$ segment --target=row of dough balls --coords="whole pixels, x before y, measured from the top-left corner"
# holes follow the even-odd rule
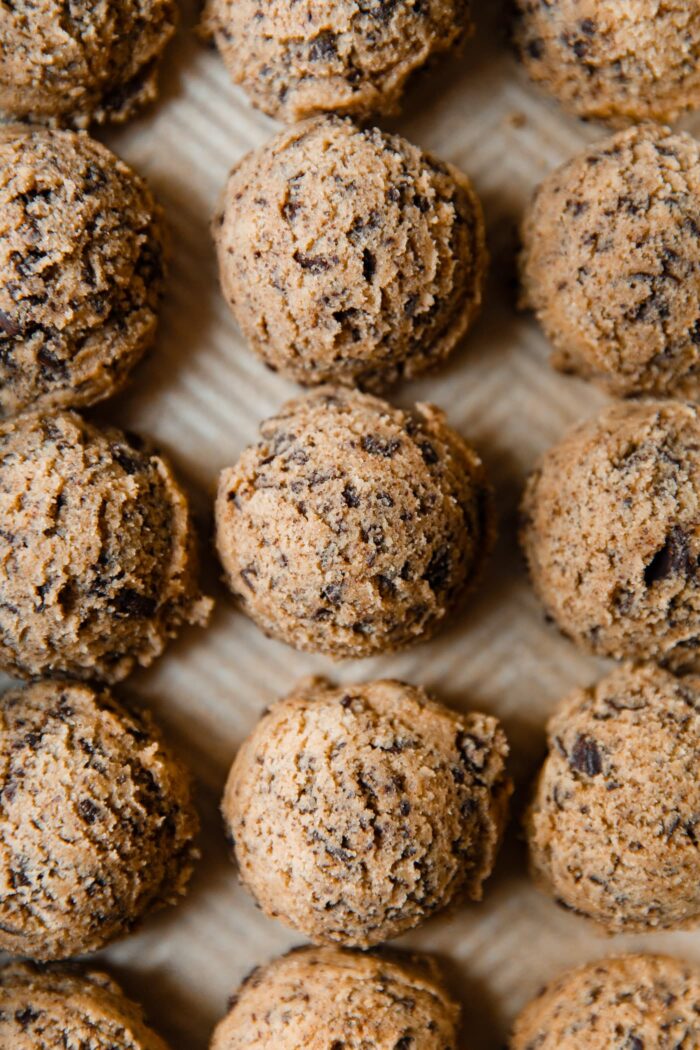
[[[440,971],[433,958],[406,954],[386,955],[359,954],[335,948],[300,948],[253,971],[231,999],[229,1011],[213,1032],[209,1050],[296,1050],[303,1045],[325,1050],[343,1047],[390,1047],[394,1050],[449,1050],[468,1043],[468,1019],[442,982]],[[700,972],[693,966],[667,956],[638,954],[606,959],[569,971],[551,982],[516,1018],[507,1050],[608,1050],[612,1047],[695,1047],[700,1039]],[[60,1050],[64,1047],[88,1045],[95,1050],[167,1050],[165,1043],[144,1024],[140,1008],[126,999],[111,979],[102,973],[75,974],[57,971],[38,972],[27,966],[12,965],[0,971],[0,1039],[14,1050]]]

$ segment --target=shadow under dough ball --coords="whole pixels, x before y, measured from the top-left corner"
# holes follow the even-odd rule
[[[567,972],[550,983],[517,1017],[508,1047],[512,1050],[608,1050],[612,1048],[670,1050],[700,1046],[700,972],[694,967],[679,960],[664,956],[638,954],[600,960]]]
[[[111,428],[100,430],[71,412],[43,416],[28,415],[0,425],[0,668],[21,678],[62,675],[113,682],[124,678],[136,665],[149,666],[184,623],[206,624],[212,603],[198,589],[195,538],[186,499],[166,462],[136,438]]]
[[[331,1050],[338,1047],[418,1047],[422,1050],[441,1050],[458,1046],[460,1009],[442,986],[436,964],[428,957],[403,954],[366,954],[333,947],[297,949],[252,972],[232,998],[230,1010],[215,1030],[209,1050],[253,1050],[273,1047],[277,1050],[295,1050],[306,1046]]]
[[[42,682],[0,696],[0,788],[3,803],[0,818],[0,948],[12,954],[43,960],[63,959],[99,949],[130,930],[152,908],[175,902],[185,891],[197,853],[191,844],[199,828],[188,773],[166,746],[149,715],[120,705],[109,694],[80,683]]]
[[[0,127],[0,419],[33,407],[44,409],[92,404],[121,390],[131,370],[154,339],[163,284],[163,230],[161,213],[145,183],[103,146],[85,134],[12,126]]]
[[[347,688],[335,687],[323,678],[302,681],[292,693],[269,709],[238,753],[227,782],[221,811],[233,843],[242,880],[267,915],[279,918],[317,943],[339,942],[347,946],[368,947],[400,935],[460,897],[480,901],[484,882],[492,872],[506,819],[511,785],[504,768],[509,745],[497,720],[479,713],[460,715],[431,700],[423,690],[395,681],[379,681]]]
[[[700,108],[700,8],[686,0],[635,0],[623,3],[613,0],[516,0],[515,44],[528,75],[567,109],[585,119],[597,119],[616,126],[645,120],[674,121],[684,110]]]
[[[700,678],[677,678],[652,664],[636,668],[630,665],[611,673],[590,689],[578,689],[564,700],[548,723],[548,751],[525,822],[533,877],[539,886],[567,908],[591,919],[611,933],[635,932],[691,926],[700,922],[700,858],[697,850],[700,833]]]
[[[242,85],[255,106],[281,120],[291,123],[328,110],[366,117],[375,112],[395,112],[408,77],[432,57],[452,48],[473,31],[467,0],[421,0],[409,4],[383,0],[310,0],[302,5],[284,0],[269,0],[263,7],[255,0],[208,0],[204,21],[205,30],[213,35],[233,82]]]
[[[648,125],[624,131],[585,150],[543,181],[526,214],[522,230],[523,250],[521,258],[522,304],[533,308],[555,350],[551,362],[560,370],[591,378],[617,396],[643,393],[676,394],[696,398],[700,393],[700,144],[688,134],[672,134],[668,129]]]
[[[259,443],[246,449],[235,466],[221,472],[216,505],[216,543],[229,585],[245,612],[268,634],[306,651],[356,658],[399,649],[432,636],[479,571],[492,545],[494,531],[490,495],[479,456],[446,423],[441,411],[422,404],[410,411],[400,410],[379,399],[342,388],[323,388],[284,405],[278,415],[261,424]]]
[[[374,388],[418,374],[443,362],[466,332],[480,308],[487,263],[482,209],[466,176],[398,137],[373,128],[361,130],[348,120],[325,116],[287,130],[243,159],[231,172],[213,228],[223,292],[249,344],[268,365],[307,385],[334,381]]]
[[[614,404],[575,428],[546,454],[528,481],[522,504],[521,540],[535,590],[547,612],[564,634],[594,654],[620,659],[653,660],[677,671],[700,668],[700,421],[697,406],[672,400]]]
[[[156,97],[158,72],[161,55],[175,28],[177,17],[176,0],[104,0],[100,3],[68,4],[63,0],[13,0],[0,5],[0,114],[6,118],[62,126],[87,127],[91,122],[122,121]]]

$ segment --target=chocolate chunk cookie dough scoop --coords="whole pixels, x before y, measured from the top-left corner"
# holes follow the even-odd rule
[[[516,0],[515,42],[525,68],[534,81],[576,115],[619,125],[641,121],[673,121],[685,110],[700,108],[700,7],[685,0],[635,0],[623,3],[611,0]]]
[[[96,950],[129,931],[149,910],[176,901],[184,893],[197,855],[192,843],[198,829],[188,774],[163,741],[148,714],[126,709],[108,694],[79,683],[43,682],[0,695],[0,949],[39,960],[62,959]]]
[[[373,129],[360,130],[349,120],[325,116],[286,131],[242,160],[230,175],[213,228],[223,292],[249,344],[269,366],[306,385],[335,381],[376,389],[443,363],[479,312],[487,263],[482,209],[467,178],[461,172],[414,147],[403,138]]]
[[[458,714],[433,701],[423,690],[395,681],[379,681],[341,689],[321,678],[302,681],[290,696],[274,704],[239,751],[228,778],[222,809],[243,881],[267,915],[280,918],[316,943],[338,942],[348,946],[368,947],[400,935],[457,899],[481,900],[484,881],[491,875],[506,818],[511,784],[504,767],[509,746],[497,720],[482,714]]]
[[[114,429],[100,430],[71,412],[43,416],[27,414],[0,426],[0,668],[19,677],[68,676],[113,682],[124,678],[136,665],[149,666],[183,624],[206,624],[212,603],[198,589],[194,533],[185,496],[166,461],[137,439]]]
[[[135,111],[156,97],[158,70],[162,53],[174,30],[177,18],[176,0],[105,0],[98,4],[67,4],[62,0],[13,0],[0,5],[0,117],[61,126],[87,127],[91,122],[120,121],[132,116]]]
[[[125,998],[118,986],[105,973],[89,972],[84,975],[59,969],[44,970],[21,964],[11,964],[0,970],[0,1045],[10,1050],[70,1050],[75,1047],[95,1050],[169,1050],[162,1039],[145,1024],[140,1007]]]
[[[521,261],[523,304],[533,308],[555,350],[552,363],[559,369],[593,379],[616,395],[655,393],[700,397],[700,144],[687,134],[674,134],[664,128],[648,125],[625,131],[590,147],[543,181],[531,203],[523,225],[523,251]]]
[[[529,479],[523,499],[521,539],[534,587],[547,612],[564,634],[596,655],[656,661],[677,671],[700,668],[700,423],[697,407],[677,400],[614,404],[574,429],[547,453]]]
[[[154,339],[163,284],[163,227],[161,213],[145,183],[103,146],[84,134],[14,126],[0,127],[0,419],[33,407],[41,410],[90,404],[120,391],[132,369]]]
[[[492,544],[494,530],[490,496],[479,457],[446,423],[442,412],[426,404],[409,411],[396,409],[380,399],[341,388],[325,388],[290,402],[260,427],[260,440],[244,452],[235,466],[221,473],[216,504],[216,542],[227,580],[245,612],[268,634],[303,650],[356,658],[402,648],[432,635],[478,573]]]
[[[326,947],[298,949],[251,973],[232,999],[229,1012],[216,1028],[209,1050],[295,1050],[306,1046],[319,1050],[336,1050],[340,1047],[415,1048],[422,1050],[445,1050],[459,1046],[460,1009],[441,984],[439,972],[431,958],[411,955],[379,956]]]
[[[233,82],[242,86],[254,104],[267,113],[289,123],[329,110],[365,117],[374,112],[395,112],[408,76],[432,57],[450,49],[473,30],[467,0],[422,0],[410,3],[396,3],[379,0],[309,0],[300,4],[290,0],[270,0],[262,6],[254,0],[208,0],[203,30],[213,35]]]

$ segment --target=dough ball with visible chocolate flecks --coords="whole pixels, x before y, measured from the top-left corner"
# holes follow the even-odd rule
[[[154,340],[163,285],[163,226],[161,212],[145,183],[107,149],[87,134],[14,126],[0,127],[0,419],[30,409],[44,410],[90,404],[112,395],[123,387],[135,365]]]
[[[184,624],[206,624],[212,603],[201,595],[197,581],[196,543],[187,501],[167,462],[137,438],[112,428],[101,430],[69,411],[48,415],[23,415],[0,426],[0,668],[21,678],[65,676],[114,682],[124,678],[136,665],[149,666]]]
[[[197,853],[192,844],[198,828],[189,775],[164,742],[148,714],[118,703],[110,694],[80,683],[46,681],[3,693],[0,704],[0,948],[14,955],[43,960],[63,959],[96,950],[129,931],[152,908],[176,902],[185,891]]]
[[[636,932],[692,926],[700,922],[700,678],[689,676],[680,679],[653,665],[627,666],[612,672],[592,688],[576,690],[562,702],[548,724],[548,754],[538,778],[526,823],[532,873],[537,883],[565,907],[591,919],[611,933]]]
[[[400,138],[372,128],[362,130],[346,119],[325,116],[288,129],[241,161],[231,172],[213,227],[223,292],[250,346],[271,367],[306,385],[335,381],[375,389],[442,364],[470,326],[480,307],[487,263],[482,207],[465,175]]]
[[[415,1047],[424,1050],[446,1050],[459,1045],[460,1009],[442,985],[438,968],[432,958],[402,953],[362,953],[334,947],[297,949],[251,972],[231,1000],[229,1012],[215,1029],[210,1050],[292,1050],[307,1046],[319,1050],[336,1050],[340,1047],[377,1048],[393,1050]]]
[[[523,251],[521,261],[523,304],[532,307],[555,349],[552,362],[558,369],[592,379],[616,395],[650,394],[700,396],[700,144],[688,134],[673,134],[666,128],[648,125],[627,130],[587,148],[544,180],[531,203],[523,225]]]
[[[245,450],[235,466],[221,472],[216,507],[216,544],[230,586],[244,610],[265,632],[302,650],[356,658],[399,649],[432,636],[478,573],[492,544],[494,528],[491,501],[480,459],[432,405],[418,405],[412,410],[396,409],[383,400],[343,388],[324,387],[284,405],[277,415],[261,424],[259,442]]]
[[[623,3],[613,0],[516,0],[515,43],[524,66],[531,78],[570,111],[583,118],[600,120],[616,126],[643,121],[673,121],[686,110],[700,108],[700,8],[686,0],[635,0]]]
[[[375,112],[396,112],[407,78],[431,58],[455,47],[473,31],[468,0],[415,0],[409,3],[397,3],[392,0],[306,0],[302,4],[283,0],[270,0],[262,7],[254,0],[208,0],[203,26],[204,31],[213,35],[232,80],[244,88],[254,105],[280,120],[291,123],[329,110],[365,118]]]
[[[566,636],[595,654],[619,659],[652,660],[679,671],[700,669],[700,419],[697,405],[670,400],[618,403],[605,407],[598,415],[574,428],[544,456],[528,481],[522,504],[521,538],[533,585],[546,611]]]
[[[63,0],[13,0],[0,6],[0,115],[10,119],[60,126],[87,127],[91,122],[122,121],[156,98],[158,73],[162,52],[175,30],[178,9],[175,0],[104,0],[100,3],[67,5]]]
[[[508,743],[497,719],[480,713],[459,714],[432,700],[424,690],[396,681],[377,681],[345,688],[317,678],[301,681],[292,693],[271,707],[239,751],[229,775],[222,806],[242,880],[267,915],[277,917],[316,943],[338,942],[348,946],[369,947],[402,934],[459,898],[481,900],[484,882],[492,872],[507,814],[511,783],[505,771]]]

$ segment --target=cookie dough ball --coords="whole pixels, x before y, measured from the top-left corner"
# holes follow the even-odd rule
[[[64,0],[15,0],[0,6],[0,117],[47,124],[86,127],[92,122],[121,121],[131,117],[136,110],[156,98],[158,69],[162,53],[174,31],[177,14],[176,0],[106,0],[99,4],[75,4],[68,11]]]
[[[511,785],[504,769],[508,745],[497,719],[481,714],[460,715],[431,700],[423,690],[397,681],[378,681],[350,688],[337,688],[324,679],[310,679],[268,711],[238,753],[227,782],[221,811],[233,842],[242,880],[267,915],[278,917],[317,943],[339,942],[364,948],[392,938],[414,927],[459,896],[480,901],[484,882],[492,872],[505,821]]]
[[[98,949],[131,929],[149,909],[176,901],[185,891],[197,853],[192,844],[198,829],[189,776],[170,751],[148,714],[119,705],[109,694],[80,683],[42,682],[2,694],[0,705],[0,950],[41,960],[62,959]]]
[[[432,406],[420,404],[411,411],[396,409],[380,399],[341,388],[324,388],[289,403],[260,427],[260,440],[244,452],[235,466],[221,472],[216,505],[217,546],[229,585],[245,611],[268,634],[303,650],[356,658],[398,649],[431,636],[474,578],[492,545],[493,527],[490,496],[479,456],[446,424],[444,415]]]
[[[99,430],[72,412],[44,416],[28,415],[0,425],[0,669],[21,677],[66,675],[114,682],[123,678],[137,665],[149,666],[184,623],[206,623],[212,602],[200,595],[196,577],[195,537],[185,497],[166,462],[137,438],[114,429]]]
[[[210,1050],[290,1050],[312,1045],[315,1050],[336,1050],[340,1047],[415,1048],[422,1050],[444,1050],[458,1045],[459,1008],[441,985],[437,966],[427,957],[403,955],[394,956],[363,954],[332,947],[298,949],[251,973],[231,1001],[230,1011],[215,1030]]]
[[[256,0],[209,0],[204,23],[205,31],[213,34],[233,82],[243,86],[253,103],[268,114],[290,123],[328,110],[365,117],[375,112],[395,112],[409,75],[437,54],[448,51],[472,31],[468,0],[422,0],[418,3],[388,3],[384,0],[307,0],[300,4],[284,0],[270,0],[262,9]]]
[[[658,955],[629,955],[589,964],[568,972],[548,985],[539,996],[530,1003],[517,1019],[509,1045],[509,1050],[608,1050],[614,1048],[669,1050],[683,1046],[694,1047],[700,1044],[700,974],[694,967],[675,959]]]
[[[166,1044],[145,1024],[140,1007],[125,998],[120,989],[105,973],[91,972],[81,976],[74,972],[57,969],[36,969],[27,965],[13,964],[0,969],[0,1045],[17,1050],[65,1050],[69,1047],[104,1050],[167,1050]]]
[[[700,557],[700,419],[697,406],[675,401],[614,404],[573,430],[547,453],[528,481],[522,505],[521,539],[535,589],[547,612],[564,633],[590,652],[619,659],[654,660],[676,670],[700,669],[700,576],[696,570]]]
[[[90,404],[117,392],[125,383],[133,366],[153,341],[163,284],[163,233],[161,213],[144,182],[104,147],[85,134],[10,126],[0,129],[0,419],[32,407],[46,409]]]
[[[467,330],[479,310],[487,262],[482,210],[466,176],[399,138],[373,129],[361,130],[347,120],[329,117],[315,119],[281,133],[272,142],[244,158],[231,174],[213,227],[223,292],[247,340],[268,365],[307,385],[334,381],[374,388],[420,373],[443,362]]]
[[[673,134],[666,129],[649,125],[622,132],[588,149],[546,179],[537,192],[524,220],[522,266],[523,304],[533,307],[555,349],[553,364],[561,370],[594,379],[616,395],[650,393],[700,396],[700,143],[686,134]]]
[[[582,118],[602,120],[617,126],[644,120],[674,121],[683,111],[700,107],[700,8],[686,0],[635,0],[631,3],[605,0],[516,0],[515,44],[529,76],[569,110]]]

